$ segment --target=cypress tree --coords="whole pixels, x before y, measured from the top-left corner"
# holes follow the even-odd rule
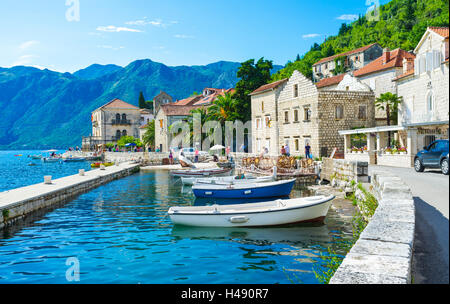
[[[143,109],[148,107],[147,106],[142,90],[140,93],[139,100],[139,108]]]

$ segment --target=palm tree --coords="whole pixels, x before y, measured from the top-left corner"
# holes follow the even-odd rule
[[[155,143],[155,120],[151,120],[153,121],[149,122],[146,128],[146,131],[143,136],[143,142],[146,146],[150,146],[153,147]]]
[[[239,113],[237,109],[237,100],[233,98],[230,93],[225,93],[225,95],[221,95],[213,102],[212,106],[208,109],[208,113],[211,119],[218,121],[222,124],[226,121],[234,121],[239,117]]]
[[[400,97],[395,94],[388,92],[387,93],[381,94],[380,97],[376,99],[375,104],[376,108],[381,110],[386,111],[386,118],[387,126],[390,126],[392,121],[396,122],[398,113],[398,106],[402,101],[402,97]],[[388,142],[390,146],[391,144],[391,135],[389,131],[388,133]]]
[[[188,136],[183,140],[194,144],[194,140],[198,140],[199,139],[194,139],[194,119],[198,116],[194,114],[196,114],[200,115],[200,128],[202,128],[205,123],[209,120],[210,120],[210,117],[206,108],[202,107],[200,108],[194,109],[190,111],[191,115],[190,116],[186,122],[188,123],[189,127],[189,133],[185,135]],[[169,127],[169,131],[172,132],[173,128],[179,128],[180,126],[179,124],[175,123]],[[207,135],[202,133],[201,132],[201,137],[200,141],[203,142]],[[179,132],[172,135],[177,136],[183,132],[183,130],[179,130]]]

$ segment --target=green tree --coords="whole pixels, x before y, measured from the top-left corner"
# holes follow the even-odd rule
[[[251,117],[251,111],[250,107],[251,99],[249,94],[261,86],[268,83],[271,79],[271,71],[273,67],[272,61],[268,60],[264,60],[264,58],[260,58],[255,65],[254,58],[242,63],[237,73],[237,77],[241,79],[239,81],[236,85],[236,90],[234,97],[237,101],[237,108],[239,111],[239,119],[243,121],[248,121]]]
[[[398,107],[399,105],[402,101],[402,97],[400,97],[395,94],[389,92],[382,94],[376,99],[375,104],[376,108],[381,110],[386,111],[386,121],[388,126],[390,126],[392,120],[394,124],[398,123],[396,122],[398,115]],[[389,131],[388,133],[388,140],[389,146],[391,143],[391,135]]]
[[[208,109],[209,118],[218,121],[222,124],[226,121],[234,121],[239,118],[238,103],[236,99],[234,99],[230,93],[227,93],[223,96],[219,96]]]
[[[139,108],[143,109],[146,108],[147,108],[146,100],[145,99],[142,91],[141,90],[139,97]]]
[[[125,147],[127,143],[128,144],[131,143],[135,143],[137,147],[142,147],[143,145],[139,138],[135,138],[132,136],[122,136],[118,141],[118,143],[117,143],[119,147]]]
[[[151,120],[153,121],[149,122],[145,130],[145,132],[143,136],[143,143],[148,146],[153,147],[154,147],[155,143],[155,120]]]

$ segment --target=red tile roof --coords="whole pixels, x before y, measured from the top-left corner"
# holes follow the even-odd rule
[[[202,106],[188,105],[184,106],[169,104],[167,105],[162,105],[161,108],[164,112],[166,116],[188,116],[191,114],[191,110],[197,109],[198,108],[202,108]]]
[[[431,30],[445,38],[449,38],[449,27],[427,27]]]
[[[227,93],[233,94],[235,91],[235,89],[214,89],[208,88],[204,90],[213,90],[216,92],[205,97],[202,96],[203,98],[196,102],[194,105],[207,105],[212,103],[216,100],[218,96],[223,96]]]
[[[414,60],[416,56],[404,50],[400,49],[395,49],[397,50],[390,51],[390,57],[389,61],[383,64],[383,56],[380,57],[358,70],[354,72],[354,77],[358,77],[383,70],[398,67],[403,67],[403,59],[405,58]]]
[[[316,83],[316,87],[319,88],[321,88],[337,84],[339,84],[343,79],[346,74],[341,74],[339,75],[327,78],[325,78]]]
[[[202,95],[195,95],[179,101],[175,101],[177,102],[171,104],[171,105],[180,106],[191,105],[193,104],[202,98]]]
[[[377,44],[378,43],[374,43],[372,44],[346,52],[338,54],[328,57],[321,59],[312,66],[333,60],[338,57],[351,55],[354,54],[358,53],[363,52],[368,49]]]
[[[254,95],[271,90],[288,81],[288,78],[286,78],[275,82],[264,85],[260,87],[248,95]]]
[[[96,111],[100,109],[134,109],[139,110],[139,108],[126,102],[116,98],[106,104],[95,110]]]
[[[148,124],[146,124],[144,125],[138,128],[143,129],[147,128]]]

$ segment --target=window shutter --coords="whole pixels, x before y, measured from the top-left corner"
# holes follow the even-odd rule
[[[436,50],[433,51],[434,55],[434,61],[433,68],[436,69],[440,67],[441,63],[441,55],[440,51]]]
[[[420,74],[419,58],[418,60],[418,58],[414,60],[414,73],[416,76]]]
[[[431,52],[427,52],[426,55],[426,71],[429,72],[433,70],[433,54]]]

